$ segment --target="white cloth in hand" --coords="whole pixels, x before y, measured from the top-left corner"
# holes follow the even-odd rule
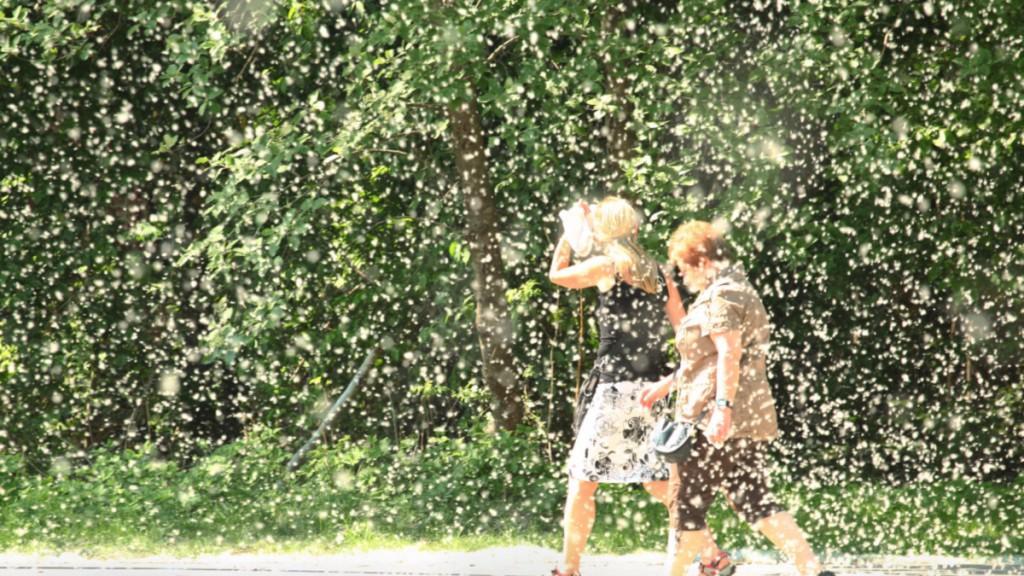
[[[573,251],[578,257],[585,258],[590,254],[593,248],[593,235],[582,206],[577,204],[569,209],[560,211],[559,215],[564,227],[564,234]]]

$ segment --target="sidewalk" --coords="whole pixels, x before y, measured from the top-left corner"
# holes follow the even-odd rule
[[[72,554],[56,556],[35,556],[0,553],[0,576],[65,576],[73,574],[115,574],[123,576],[166,576],[181,574],[185,576],[258,574],[263,575],[298,575],[378,576],[388,574],[418,576],[547,576],[559,557],[554,550],[524,546],[508,548],[495,548],[471,552],[422,551],[414,548],[350,553],[324,556],[296,555],[222,555],[191,558],[154,557],[134,559],[91,559]],[[842,576],[998,576],[1024,576],[1024,559],[1002,560],[971,560],[941,557],[918,556],[914,557],[838,557],[827,559],[827,566]],[[662,576],[663,555],[651,552],[620,556],[585,556],[582,572],[587,576]],[[795,570],[767,555],[755,552],[735,554],[741,564],[736,576],[796,576]]]

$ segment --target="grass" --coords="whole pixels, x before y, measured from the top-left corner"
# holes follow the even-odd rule
[[[78,552],[96,557],[162,555],[190,556],[228,552],[330,554],[348,551],[416,546],[428,550],[476,550],[495,546],[534,545],[557,550],[561,541],[560,519],[565,480],[560,463],[547,461],[528,436],[496,435],[470,442],[438,438],[423,452],[381,442],[344,442],[316,453],[298,475],[288,477],[282,470],[287,456],[269,433],[219,448],[187,469],[149,459],[146,451],[96,451],[87,464],[58,466],[48,474],[30,474],[15,457],[0,456],[0,549],[32,553]],[[1020,555],[1024,547],[1024,478],[1014,483],[999,485],[956,480],[896,487],[859,482],[810,487],[784,486],[776,491],[807,532],[815,548],[832,553],[875,554],[938,554],[970,557]],[[599,491],[599,512],[589,549],[600,554],[664,549],[666,513],[637,486],[608,486]],[[708,517],[719,544],[728,549],[769,549],[767,541],[755,534],[719,498]]]

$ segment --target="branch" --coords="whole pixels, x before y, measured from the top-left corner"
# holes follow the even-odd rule
[[[502,51],[513,42],[518,39],[518,36],[514,35],[513,36],[500,45],[489,55],[487,59],[487,63],[492,63],[500,52]]]
[[[404,155],[408,156],[410,154],[406,151],[396,149],[386,148],[367,148],[364,152],[369,152],[386,153],[391,154]]]
[[[248,56],[242,67],[237,74],[233,78],[231,83],[236,83],[246,70],[254,58],[256,52],[259,46],[260,45],[258,41],[254,41],[254,45],[250,51]]]
[[[444,112],[444,107],[436,104],[408,102],[404,104],[406,107],[416,109],[422,109],[429,110],[437,112]]]
[[[341,395],[330,408],[320,425],[307,441],[292,457],[287,465],[287,472],[294,472],[303,464],[307,455],[322,437],[339,413],[342,406],[359,387],[370,368],[379,351],[378,347],[374,346],[369,352],[354,377]]]

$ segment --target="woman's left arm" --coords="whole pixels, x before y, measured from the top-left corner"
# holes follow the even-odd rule
[[[716,400],[723,399],[729,401],[730,407],[724,407],[716,404],[711,420],[705,434],[712,444],[722,444],[730,435],[732,424],[732,410],[731,406],[735,398],[739,383],[740,369],[740,363],[743,351],[741,338],[742,334],[740,330],[729,330],[709,335],[717,350],[717,361]]]
[[[671,270],[663,270],[663,276],[665,280],[668,293],[668,300],[666,304],[665,310],[673,329],[674,334],[678,329],[679,325],[686,314],[685,308],[680,294],[678,288],[672,278]]]

